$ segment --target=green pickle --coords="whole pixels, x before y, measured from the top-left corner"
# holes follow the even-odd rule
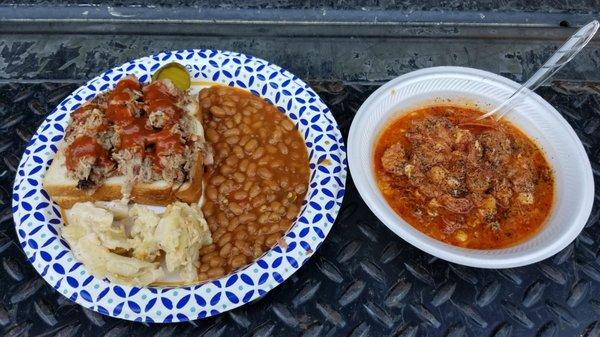
[[[155,81],[163,79],[170,79],[175,86],[179,89],[184,91],[190,88],[191,82],[189,73],[185,67],[178,63],[173,62],[165,65],[158,69],[152,76],[152,80]]]

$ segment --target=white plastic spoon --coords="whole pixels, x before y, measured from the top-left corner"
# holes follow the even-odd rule
[[[536,73],[509,97],[506,100],[491,111],[479,117],[478,120],[494,115],[497,121],[510,111],[510,109],[505,109],[515,98],[519,97],[522,93],[528,91],[525,89],[535,90],[549,79],[580,52],[594,36],[600,26],[600,24],[596,19],[581,28],[564,43],[545,63]]]

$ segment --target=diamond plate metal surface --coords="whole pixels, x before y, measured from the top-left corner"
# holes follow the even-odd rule
[[[121,321],[82,308],[58,294],[37,275],[18,246],[11,215],[10,196],[15,170],[25,145],[47,113],[78,85],[70,83],[0,84],[0,281],[0,336],[208,336],[362,336],[497,336],[600,336],[600,247],[597,239],[600,233],[600,85],[589,82],[555,82],[538,91],[564,115],[582,140],[592,162],[596,184],[596,202],[586,228],[574,242],[554,257],[528,267],[500,270],[484,270],[464,267],[439,260],[418,250],[394,235],[371,213],[358,194],[350,177],[346,197],[336,223],[325,243],[302,269],[264,298],[236,310],[208,319],[172,325],[151,325]],[[313,86],[332,110],[345,137],[356,110],[376,86],[322,82],[314,82]]]

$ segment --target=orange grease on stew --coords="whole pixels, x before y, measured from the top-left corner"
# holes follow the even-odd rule
[[[521,131],[513,125],[506,121],[495,123],[489,120],[473,122],[483,112],[468,108],[441,106],[435,106],[416,110],[395,119],[383,129],[374,147],[374,173],[379,188],[390,207],[407,222],[421,232],[433,238],[453,245],[478,249],[491,249],[502,248],[517,244],[529,238],[540,230],[550,213],[553,204],[554,190],[554,182],[551,170],[547,161],[539,147]],[[514,192],[508,205],[498,205],[493,224],[487,223],[478,223],[478,206],[476,201],[472,207],[456,212],[451,211],[444,207],[437,207],[433,216],[428,214],[426,208],[431,199],[419,192],[419,186],[410,182],[406,174],[399,175],[390,173],[383,168],[382,157],[385,151],[393,145],[399,143],[410,153],[412,144],[407,137],[407,132],[415,121],[421,120],[428,116],[446,117],[461,130],[468,130],[476,137],[489,130],[499,131],[506,134],[518,148],[517,152],[527,158],[541,178],[536,182],[533,194],[535,201],[531,204],[520,203]],[[510,158],[508,165],[518,172],[517,158]],[[449,172],[456,163],[447,162],[439,165]],[[478,200],[470,190],[466,195],[460,195],[462,199]],[[492,171],[492,179],[501,179],[497,172]],[[452,151],[466,151],[465,149],[457,148]],[[436,199],[448,199],[447,195]]]

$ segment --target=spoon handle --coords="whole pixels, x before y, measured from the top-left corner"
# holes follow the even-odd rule
[[[483,119],[495,114],[497,121],[507,113],[510,109],[502,109],[505,107],[527,89],[534,90],[543,84],[579,53],[593,37],[600,26],[600,24],[596,19],[581,28],[566,41],[544,64],[532,77],[523,84],[507,99],[501,104],[491,111],[478,118]]]

